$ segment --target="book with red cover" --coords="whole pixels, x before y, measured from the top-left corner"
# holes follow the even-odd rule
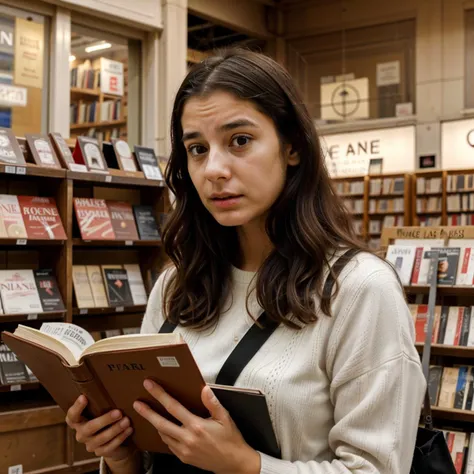
[[[107,201],[107,204],[111,218],[113,229],[117,240],[139,240],[139,238],[132,207],[130,203],[115,201]]]
[[[84,164],[89,171],[99,173],[109,173],[108,168],[101,150],[98,143],[97,139],[89,137],[79,136],[81,137],[77,137],[76,145],[73,152],[74,161],[79,164]]]
[[[82,240],[115,240],[115,235],[107,205],[104,199],[74,198],[74,207],[81,234]]]
[[[67,238],[54,198],[50,197],[18,196],[18,199],[27,233],[28,239],[55,240],[67,240]]]

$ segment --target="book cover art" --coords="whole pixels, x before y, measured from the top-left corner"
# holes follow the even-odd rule
[[[0,270],[0,293],[3,304],[4,310],[6,314],[14,314],[23,313],[25,314],[32,313],[36,314],[42,312],[42,307],[37,288],[33,272],[32,270]]]
[[[5,194],[0,194],[0,219],[1,223],[0,230],[0,237],[5,238],[16,238],[22,239],[27,238],[27,234],[22,215],[21,210],[17,196]]]
[[[29,381],[25,365],[16,357],[15,353],[10,350],[4,343],[0,343],[0,377],[3,385],[7,385],[20,384]]]
[[[10,129],[2,128],[0,126],[0,162],[5,164],[22,165],[26,164],[24,156],[20,148],[16,138],[12,131]]]
[[[109,268],[103,267],[103,271],[106,283],[106,288],[110,306],[133,306],[133,300],[126,270],[122,268]]]
[[[72,272],[73,281],[73,285],[76,302],[77,307],[81,309],[84,308],[91,308],[95,307],[95,304],[90,283],[89,280],[87,271],[86,266],[82,265],[73,265]]]
[[[134,157],[130,148],[130,147],[126,141],[121,139],[115,139],[115,138],[111,140],[113,147],[118,163],[120,167],[123,171],[136,172],[137,170]]]
[[[105,289],[104,283],[100,266],[96,265],[87,265],[86,269],[94,301],[95,307],[108,307],[109,305]]]
[[[463,307],[454,306],[450,306],[448,310],[448,316],[446,330],[444,339],[443,344],[452,346],[457,344],[456,340],[460,335],[463,317],[464,311]]]
[[[43,311],[63,311],[65,308],[62,297],[57,284],[57,281],[53,273],[52,269],[45,269],[43,270],[35,270],[34,275],[39,295],[42,303]]]
[[[18,196],[18,199],[27,233],[28,239],[61,240],[67,240],[67,238],[54,198],[50,197],[22,196]]]
[[[82,239],[87,240],[114,240],[115,236],[109,212],[105,200],[101,199],[78,198],[74,198],[74,207],[81,234]]]
[[[72,154],[66,142],[60,133],[53,132],[49,134],[52,143],[56,151],[56,153],[64,168],[71,170],[69,171],[83,172],[87,172],[87,168],[84,164],[76,163]]]
[[[146,178],[149,179],[159,180],[163,180],[163,176],[160,167],[159,167],[157,158],[153,149],[139,146],[135,146],[134,150],[137,161]]]
[[[459,247],[433,247],[431,251],[439,251],[439,256],[437,273],[438,285],[454,285],[456,279],[457,271],[461,250]],[[430,268],[428,279],[429,278],[433,269]]]
[[[389,245],[386,256],[386,260],[390,262],[395,268],[404,286],[410,285],[413,267],[414,265],[416,251],[416,247],[399,245]]]
[[[459,261],[457,274],[455,284],[458,286],[470,286],[473,284],[474,272],[474,248],[470,247],[461,248],[461,252]]]
[[[139,239],[133,211],[131,204],[125,202],[111,201],[107,201],[107,204],[110,215],[116,240],[137,240]]]
[[[108,173],[108,169],[97,139],[83,136],[77,137],[76,147],[73,153],[74,160],[78,163],[86,165],[89,171],[100,173]]]
[[[459,372],[459,368],[453,367],[445,367],[443,371],[442,382],[441,388],[439,396],[438,406],[442,408],[453,408]]]
[[[147,296],[141,272],[140,268],[138,264],[125,264],[124,269],[126,270],[129,282],[134,305],[143,305],[147,303]]]
[[[427,251],[430,250],[430,247],[417,247],[416,250],[414,265],[411,284],[414,286],[419,285],[428,285],[428,279],[430,263],[430,259],[428,256]]]
[[[430,400],[432,405],[435,406],[437,405],[440,388],[443,369],[443,366],[430,366],[429,375],[429,379],[428,383]]]
[[[135,217],[139,235],[141,240],[159,240],[160,236],[157,223],[155,216],[154,210],[152,206],[138,205],[133,206],[133,210]]]
[[[57,169],[61,168],[53,147],[47,135],[26,134],[25,137],[27,141],[31,154],[35,162],[38,166]]]

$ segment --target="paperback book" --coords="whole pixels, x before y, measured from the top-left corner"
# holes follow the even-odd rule
[[[111,268],[103,265],[102,269],[104,276],[106,290],[110,306],[114,307],[119,306],[130,306],[134,305],[126,270],[122,268]]]
[[[408,286],[410,284],[416,251],[416,248],[411,246],[393,245],[389,245],[386,256],[386,260],[390,262],[395,268],[403,285]]]
[[[53,273],[52,269],[45,269],[43,270],[35,270],[34,275],[39,295],[42,305],[43,311],[64,311],[65,308],[61,294],[58,287],[57,281]]]
[[[159,240],[160,236],[157,223],[155,216],[154,210],[152,206],[140,205],[133,206],[133,210],[135,217],[139,235],[141,240]]]
[[[0,270],[0,293],[5,314],[16,314],[20,313],[27,314],[36,314],[42,312],[42,305],[39,296],[34,276],[33,270],[24,269],[26,270]]]
[[[125,202],[111,201],[107,201],[107,204],[110,215],[115,237],[118,240],[137,240],[139,239],[133,211],[131,204]]]
[[[87,240],[114,240],[115,236],[108,208],[104,199],[74,198],[74,207],[82,239]]]

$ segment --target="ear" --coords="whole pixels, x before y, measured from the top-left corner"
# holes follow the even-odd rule
[[[295,166],[299,164],[300,162],[300,157],[298,153],[293,148],[290,144],[286,144],[288,145],[285,145],[285,158],[288,166]]]

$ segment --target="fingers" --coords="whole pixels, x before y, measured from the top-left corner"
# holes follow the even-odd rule
[[[123,440],[131,434],[133,430],[130,426],[130,420],[127,418],[125,418],[115,423],[107,429],[92,438],[87,444],[87,450],[90,452],[97,452],[98,449],[105,448],[105,446],[110,444],[115,438],[119,437]],[[117,446],[121,444],[120,442]]]
[[[122,415],[119,410],[113,410],[101,416],[90,421],[85,424],[81,434],[84,438],[88,438],[94,435],[99,431],[111,425],[121,419]]]
[[[100,457],[104,456],[106,457],[113,453],[117,448],[119,448],[122,443],[132,434],[133,430],[131,427],[129,427],[119,435],[112,440],[108,443],[95,450],[95,454]]]
[[[66,423],[72,428],[77,424],[83,421],[82,413],[86,406],[88,402],[87,398],[83,395],[80,395],[77,399],[73,405],[69,409],[66,416]]]
[[[183,428],[168,420],[164,418],[153,410],[146,404],[138,401],[136,401],[133,406],[133,407],[142,417],[146,419],[162,434],[170,436],[176,439],[181,439],[183,435]]]
[[[145,380],[144,385],[146,389],[174,418],[178,420],[183,424],[188,424],[194,422],[195,416],[190,412],[182,405],[171,396],[160,386],[154,382],[150,380]]]

